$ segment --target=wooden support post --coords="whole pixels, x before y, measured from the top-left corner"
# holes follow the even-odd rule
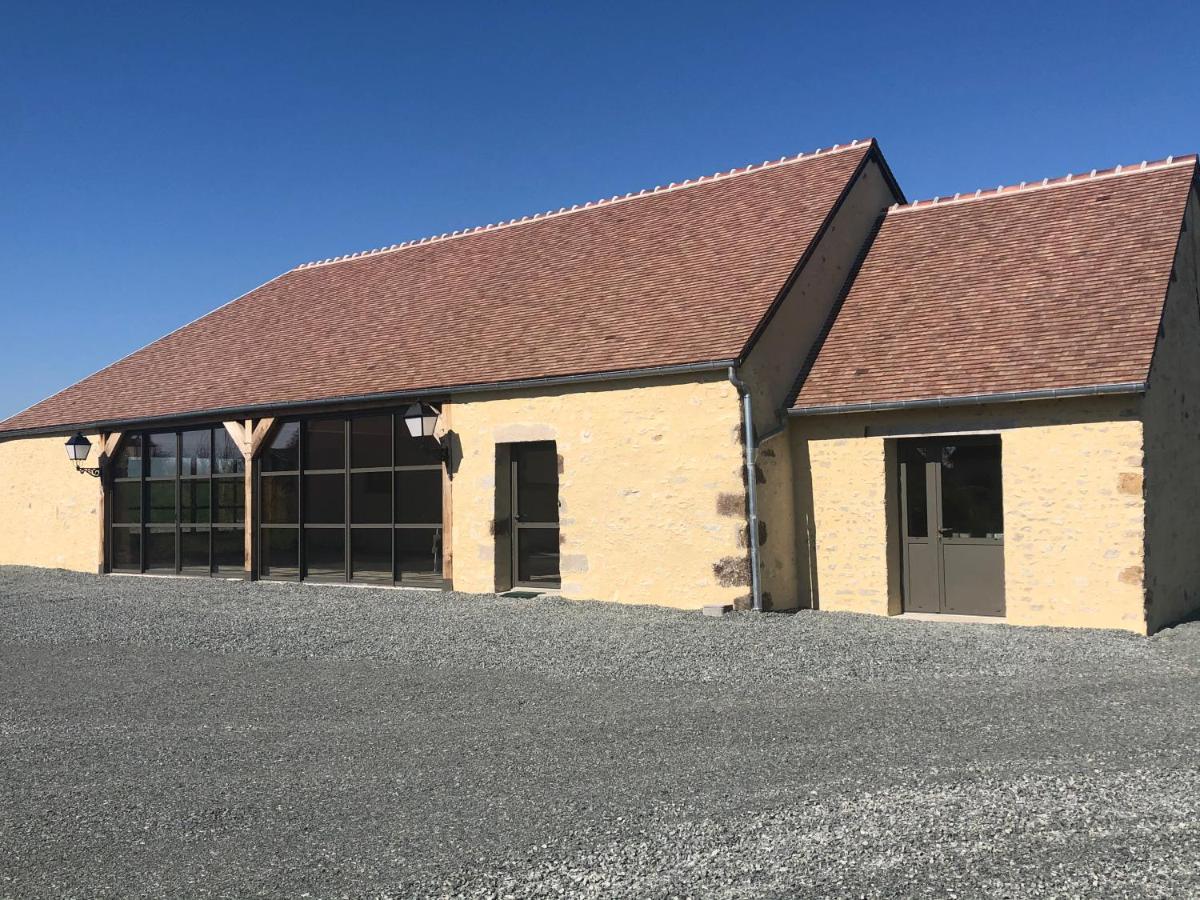
[[[99,525],[98,560],[98,573],[103,574],[106,568],[108,531],[107,524],[107,510],[108,488],[110,479],[109,462],[116,452],[123,437],[123,432],[114,432],[106,434],[102,432],[98,434],[100,445],[98,449],[97,465],[101,473],[99,480],[99,496],[97,506]]]
[[[453,579],[452,501],[453,497],[451,471],[454,462],[453,458],[454,448],[452,439],[451,424],[452,404],[448,401],[441,406],[440,420],[448,451],[447,459],[442,471],[442,512],[443,519],[442,538],[443,578],[448,585],[452,585]]]
[[[242,446],[244,461],[244,563],[246,581],[256,579],[255,538],[255,531],[254,527],[256,508],[254,490],[255,486],[254,471],[254,455],[252,441],[254,424],[252,419],[246,419],[243,430],[244,437]]]
[[[235,421],[223,422],[224,426],[241,450],[244,461],[244,557],[245,577],[249,580],[255,578],[257,569],[255,554],[255,522],[256,508],[254,462],[258,456],[275,421],[274,417],[265,417],[256,424],[253,419],[246,419],[243,423]]]

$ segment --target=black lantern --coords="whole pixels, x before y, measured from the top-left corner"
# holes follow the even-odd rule
[[[91,446],[91,442],[80,432],[76,432],[66,443],[66,449],[69,459],[76,463],[86,460],[90,452]]]
[[[440,412],[428,403],[414,403],[408,407],[403,416],[405,424],[411,436],[416,438],[433,436],[435,428]]]
[[[81,467],[80,463],[88,458],[92,443],[80,432],[76,432],[66,443],[65,447],[68,457],[75,465],[77,471],[96,477],[100,477],[100,468]]]

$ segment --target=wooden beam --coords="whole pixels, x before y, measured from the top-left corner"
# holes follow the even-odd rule
[[[97,462],[102,475],[99,479],[99,494],[97,508],[99,527],[98,556],[98,572],[104,574],[107,557],[106,551],[108,535],[107,520],[107,506],[109,479],[109,461],[115,454],[123,437],[124,432],[113,432],[108,434],[100,433],[98,436],[100,445]]]
[[[226,421],[225,426],[235,438],[240,434],[239,446],[242,450],[244,461],[244,500],[245,504],[244,527],[244,564],[247,579],[257,578],[255,551],[255,519],[257,503],[255,492],[254,464],[275,422],[274,417],[265,417],[255,423],[253,419],[246,419],[244,423]]]
[[[113,432],[103,441],[102,452],[103,457],[110,459],[115,455],[124,436],[124,432]]]
[[[264,444],[267,437],[275,423],[274,417],[268,417],[260,420],[252,430],[248,428],[248,444],[251,458],[257,458]]]
[[[245,457],[247,453],[247,442],[246,433],[241,423],[234,421],[226,421],[222,424],[244,456]]]
[[[451,404],[447,401],[441,407],[440,418],[443,434],[451,455],[442,469],[442,506],[443,526],[442,535],[443,579],[452,585],[453,579],[452,502],[453,498],[451,473],[453,446],[451,439]]]

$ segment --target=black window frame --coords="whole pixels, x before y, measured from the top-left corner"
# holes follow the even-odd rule
[[[239,545],[245,547],[245,528],[250,527],[245,518],[245,459],[241,461],[242,472],[217,472],[216,435],[225,430],[222,423],[197,423],[186,427],[135,430],[126,434],[122,440],[118,454],[135,438],[139,443],[140,468],[137,477],[113,475],[105,481],[108,543],[104,570],[115,573],[199,577],[246,578],[244,557],[239,565],[222,567],[215,559],[215,532],[237,532],[240,536]],[[182,474],[183,433],[198,431],[208,432],[208,472],[202,475]],[[218,494],[217,485],[222,482],[242,485],[242,522],[216,522],[214,515]],[[182,489],[185,482],[192,484],[207,483],[208,499],[206,521],[182,522]],[[171,435],[174,442],[174,473],[151,475],[149,448],[152,436]],[[183,567],[182,536],[185,530],[207,533],[208,567]],[[140,507],[138,523],[114,521],[117,484],[137,484]],[[151,485],[172,484],[174,511],[173,521],[151,522],[149,504]],[[150,535],[172,533],[174,556],[171,566],[149,567],[147,557]],[[137,533],[138,567],[118,566],[113,558],[117,531]]]
[[[434,437],[414,439],[429,442],[429,462],[401,463],[397,456],[399,429],[405,429],[402,409],[378,408],[336,413],[316,413],[279,418],[272,429],[272,436],[281,428],[294,423],[298,425],[297,469],[267,470],[257,460],[254,468],[257,497],[265,496],[264,480],[279,477],[296,478],[297,514],[295,523],[268,523],[262,521],[261,510],[256,514],[255,533],[259,575],[263,580],[292,582],[335,583],[428,588],[446,590],[451,586],[444,577],[445,519],[444,494],[439,495],[437,522],[399,523],[396,514],[401,473],[436,470],[440,479],[446,478],[440,450]],[[390,474],[389,522],[357,522],[353,505],[355,476],[378,472]],[[307,521],[307,476],[343,476],[343,519],[341,523],[311,523]],[[354,466],[354,422],[368,418],[385,418],[389,421],[390,466]],[[339,419],[343,428],[343,459],[341,468],[308,469],[307,462],[308,423]],[[342,570],[341,574],[310,574],[306,550],[309,531],[343,529]],[[367,531],[386,532],[390,535],[390,576],[356,574],[354,567],[355,534]],[[398,572],[398,553],[399,531],[433,531],[433,569],[430,573]],[[296,533],[297,559],[294,574],[273,575],[267,567],[266,543],[271,530],[290,530]]]

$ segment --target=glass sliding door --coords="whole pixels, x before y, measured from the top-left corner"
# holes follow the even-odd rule
[[[300,505],[304,536],[302,554],[304,575],[309,579],[343,581],[347,578],[346,551],[347,500],[346,492],[347,462],[347,420],[340,418],[314,419],[304,422],[301,443],[302,488]]]
[[[177,431],[130,433],[121,443],[110,467],[109,567],[112,571],[196,575],[244,573],[244,461],[240,451],[222,425]]]
[[[355,581],[392,584],[393,580],[393,433],[393,417],[389,414],[363,415],[350,421],[350,578]]]
[[[442,453],[436,438],[412,438],[400,415],[389,411],[302,419],[278,425],[266,448],[260,470],[262,504],[260,572],[265,577],[442,587]]]
[[[260,525],[259,572],[264,578],[298,579],[300,574],[299,551],[300,422],[286,422],[276,427],[262,454],[259,473]]]
[[[111,483],[108,507],[110,511],[109,569],[120,572],[142,572],[142,495],[143,491],[142,442],[140,434],[131,434],[123,440],[110,466]]]
[[[442,489],[443,469],[439,444],[433,438],[413,438],[400,416],[395,416],[395,570],[398,583],[420,586],[436,586],[442,583],[442,526],[443,522]]]

